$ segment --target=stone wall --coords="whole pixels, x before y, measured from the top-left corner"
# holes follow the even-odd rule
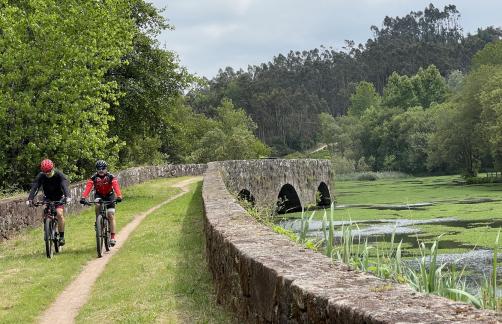
[[[418,293],[407,286],[381,280],[368,274],[351,270],[342,264],[333,264],[329,258],[301,247],[256,221],[248,215],[227,190],[217,163],[209,163],[204,177],[203,190],[207,259],[216,289],[217,300],[230,308],[245,322],[266,323],[497,323],[502,319],[492,312],[477,310],[471,306],[435,296]]]
[[[293,186],[297,193],[302,207],[316,204],[316,195],[319,185],[324,182],[333,197],[334,186],[331,181],[333,177],[330,161],[326,160],[305,159],[297,160],[271,159],[266,159],[262,160],[232,161],[217,162],[227,188],[232,194],[237,194],[244,189],[248,190],[256,200],[257,204],[263,207],[275,207],[280,190],[285,184],[289,184]]]
[[[35,226],[41,224],[41,208],[31,208],[25,205],[27,194],[24,196],[0,200],[0,240],[7,239],[13,234],[24,228]],[[187,165],[173,165],[153,166],[132,168],[121,171],[116,174],[119,180],[121,187],[125,187],[160,177],[168,177],[189,176],[202,175],[206,169],[207,165],[203,164],[191,164]],[[72,203],[66,208],[67,212],[74,212],[84,208],[78,201],[85,186],[85,181],[73,184],[70,187]]]

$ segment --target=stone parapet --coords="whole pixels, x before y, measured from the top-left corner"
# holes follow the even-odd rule
[[[19,230],[41,224],[41,208],[29,208],[25,203],[27,195],[0,200],[0,240],[7,239]],[[185,165],[168,165],[139,167],[126,169],[115,174],[119,180],[121,187],[125,187],[153,179],[163,177],[194,176],[203,174],[207,167],[207,164],[189,164]],[[78,201],[85,186],[85,181],[71,184],[70,189],[73,203],[66,207],[66,211],[74,212],[86,207],[81,206]]]
[[[284,185],[289,184],[296,190],[302,207],[310,205],[316,205],[316,197],[319,185],[324,182],[329,191],[334,191],[334,185],[332,182],[333,175],[330,160],[302,159],[263,159],[261,160],[249,160],[243,161],[235,160],[218,162],[218,167],[221,172],[222,176],[227,188],[231,193],[236,194],[245,188],[256,199],[256,203],[261,207],[274,208],[277,202],[279,192]],[[333,193],[329,194],[334,197]]]
[[[469,305],[434,296],[415,292],[408,286],[381,280],[369,274],[352,270],[343,264],[335,263],[323,255],[305,249],[254,220],[236,201],[226,188],[219,163],[209,163],[204,177],[203,190],[207,260],[212,274],[218,301],[231,309],[245,322],[264,323],[498,323],[502,318],[493,312],[478,310]]]

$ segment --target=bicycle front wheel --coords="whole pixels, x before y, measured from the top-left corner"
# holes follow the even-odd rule
[[[103,218],[103,234],[105,250],[108,251],[106,252],[110,251],[110,241],[111,237],[110,228],[110,224],[108,218]]]
[[[61,248],[60,245],[59,240],[59,236],[57,230],[57,222],[55,219],[52,223],[52,238],[54,243],[54,247],[55,253],[59,253]]]
[[[96,218],[95,228],[96,230],[96,241],[97,255],[98,257],[102,257],[103,243],[104,243],[103,236],[103,218],[101,214],[98,214]]]
[[[53,232],[53,228],[51,220],[48,217],[44,222],[44,235],[46,254],[47,258],[52,258],[53,256],[53,245],[54,243],[52,233]]]

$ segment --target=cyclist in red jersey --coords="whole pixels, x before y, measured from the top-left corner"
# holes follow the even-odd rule
[[[119,202],[122,201],[122,195],[117,178],[112,174],[107,171],[107,163],[101,159],[96,162],[96,173],[88,180],[80,201],[82,203],[86,203],[93,186],[94,188],[94,198],[100,198],[105,201],[113,201],[107,204],[107,213],[110,220],[111,228],[111,234],[110,245],[113,246],[116,244],[115,233],[116,224],[115,219],[115,201]],[[99,207],[97,204],[96,209],[96,215],[99,211]]]

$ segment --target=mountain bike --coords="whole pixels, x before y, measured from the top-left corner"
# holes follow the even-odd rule
[[[111,231],[110,226],[110,222],[107,211],[108,209],[107,205],[110,203],[119,202],[115,200],[109,201],[102,200],[101,198],[97,198],[92,202],[86,202],[85,205],[99,205],[99,211],[96,216],[95,226],[96,238],[96,249],[98,257],[102,257],[103,253],[103,246],[107,252],[110,250]]]
[[[52,258],[54,253],[54,252],[59,253],[61,248],[59,242],[59,234],[57,230],[58,226],[58,221],[57,217],[56,206],[65,204],[65,200],[57,201],[46,201],[40,201],[34,202],[33,206],[40,206],[45,205],[43,220],[44,226],[44,237],[46,254],[47,258]]]

